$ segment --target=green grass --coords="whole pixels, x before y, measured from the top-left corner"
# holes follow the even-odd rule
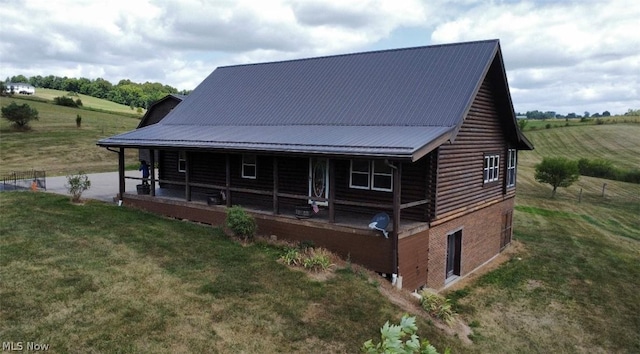
[[[78,95],[68,96],[75,100],[79,98],[82,102],[84,107],[93,109],[125,114],[132,115],[132,114],[141,116],[144,112],[142,114],[138,114],[136,109],[132,109],[128,106],[103,99],[98,98],[81,94],[76,94]],[[69,92],[59,90],[40,88],[36,88],[36,93],[32,97],[52,101],[56,97],[65,96],[69,94]]]
[[[48,175],[62,175],[79,171],[90,172],[100,172],[117,170],[117,154],[108,151],[95,145],[98,139],[135,129],[139,123],[139,119],[110,113],[90,111],[67,107],[59,106],[49,103],[26,100],[16,96],[11,98],[5,97],[0,97],[0,103],[3,107],[14,101],[18,104],[26,103],[39,111],[39,120],[30,122],[32,130],[24,132],[13,130],[8,121],[4,119],[0,119],[0,154],[2,162],[0,166],[0,176],[12,171],[20,171],[33,169],[46,170]],[[137,150],[127,149],[126,161],[137,161]],[[81,128],[77,128],[75,120],[78,113],[82,118]]]
[[[537,182],[533,178],[534,165],[545,156],[564,156],[574,159],[596,156],[614,161],[615,165],[627,167],[640,165],[640,126],[618,124],[588,126],[532,131],[526,134],[535,144],[535,151],[519,153],[518,187],[514,220],[514,238],[522,246],[513,251],[509,261],[497,270],[490,272],[466,287],[450,293],[454,306],[468,323],[474,323],[472,338],[478,347],[493,352],[640,352],[640,294],[637,290],[640,276],[640,185],[582,176],[572,187],[559,189],[556,198],[550,199],[551,187]],[[603,183],[607,183],[604,198],[602,192]]]
[[[398,321],[403,312],[393,305],[365,278],[345,268],[327,281],[314,281],[302,272],[291,270],[277,261],[283,250],[260,241],[247,247],[229,239],[217,228],[163,218],[152,214],[98,202],[74,206],[67,197],[33,192],[0,192],[3,211],[0,217],[0,278],[0,336],[3,341],[33,341],[50,344],[55,352],[263,352],[298,352],[303,353],[356,352],[365,340],[379,337],[379,329],[386,320]],[[463,346],[453,338],[442,335],[424,320],[420,320],[421,337],[430,338],[440,347],[448,346],[460,350]]]
[[[539,119],[528,119],[525,129],[526,132],[544,129],[566,128],[582,126],[587,126],[613,124],[636,124],[640,123],[640,117],[636,116],[609,116],[611,117],[589,118],[583,122],[581,118],[561,119],[547,119],[543,120]]]

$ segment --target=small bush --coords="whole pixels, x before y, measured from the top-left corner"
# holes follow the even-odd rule
[[[77,107],[79,107],[83,106],[83,104],[81,100],[81,98],[80,100],[79,98],[75,100],[75,103]]]
[[[79,129],[81,127],[82,117],[78,114],[76,117],[76,125]]]
[[[549,123],[548,123],[545,125],[545,129],[549,129],[553,126]]]
[[[15,128],[25,130],[29,130],[29,122],[33,120],[38,120],[38,111],[27,104],[18,105],[14,102],[12,102],[5,107],[1,107],[1,113],[2,117],[8,120]]]
[[[87,175],[80,171],[77,175],[67,175],[67,184],[66,186],[69,193],[71,194],[73,202],[79,202],[83,192],[90,188],[91,183]]]
[[[257,229],[257,226],[254,218],[245,211],[242,207],[238,206],[231,206],[227,211],[226,225],[232,231],[235,236],[244,238],[246,240],[253,240]]]
[[[431,315],[439,319],[448,324],[451,324],[455,316],[455,312],[453,311],[451,303],[449,299],[446,299],[441,296],[430,291],[425,289],[420,292],[421,298],[420,303],[422,308],[426,311]]]
[[[54,100],[54,104],[63,106],[74,107],[78,107],[78,104],[72,98],[65,96],[61,96],[59,97],[55,97]]]
[[[279,258],[287,265],[293,266],[297,266],[301,265],[302,261],[302,256],[299,250],[294,248],[290,248],[292,249],[288,249],[284,255]]]

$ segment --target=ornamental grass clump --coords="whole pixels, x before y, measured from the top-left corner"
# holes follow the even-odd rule
[[[421,299],[420,302],[422,308],[431,315],[441,320],[447,324],[451,324],[455,316],[455,312],[452,307],[450,300],[428,290],[425,289],[420,292]]]

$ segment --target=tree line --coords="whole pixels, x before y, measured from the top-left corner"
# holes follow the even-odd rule
[[[61,77],[52,75],[44,76],[37,75],[28,78],[22,75],[7,77],[5,82],[22,83],[28,83],[37,88],[45,88],[77,93],[99,98],[105,99],[132,107],[139,107],[148,108],[150,104],[160,99],[168,94],[187,94],[191,91],[184,90],[180,91],[173,87],[156,82],[135,83],[127,79],[120,80],[116,85],[102,78],[90,79],[82,77],[78,78]]]
[[[528,119],[548,119],[579,118],[587,118],[591,117],[595,118],[604,117],[610,117],[611,113],[605,110],[601,113],[595,113],[591,114],[590,112],[586,111],[581,115],[574,112],[569,113],[566,115],[558,114],[554,111],[542,111],[534,110],[532,111],[528,111],[525,113],[517,112],[515,116],[521,117],[525,117]]]

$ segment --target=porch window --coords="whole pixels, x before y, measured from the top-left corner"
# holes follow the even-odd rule
[[[485,184],[493,182],[497,182],[499,178],[499,164],[500,156],[497,154],[493,155],[484,155],[484,165],[483,176]]]
[[[507,177],[506,179],[507,187],[514,187],[516,182],[516,168],[517,154],[517,150],[515,149],[508,149],[507,162]]]
[[[350,187],[356,189],[370,189],[370,165],[369,161],[357,160],[351,160],[350,177]]]
[[[256,179],[257,175],[256,156],[257,155],[242,155],[242,178],[251,179]]]
[[[179,151],[178,154],[178,171],[181,172],[185,172],[186,168],[186,152],[184,151]]]
[[[350,177],[350,188],[359,189],[383,191],[392,192],[392,187],[393,173],[392,169],[381,160],[368,161],[360,160],[351,160]]]
[[[393,173],[391,167],[387,165],[384,161],[376,160],[372,162],[373,169],[372,170],[372,190],[385,191],[392,191],[392,185]]]

